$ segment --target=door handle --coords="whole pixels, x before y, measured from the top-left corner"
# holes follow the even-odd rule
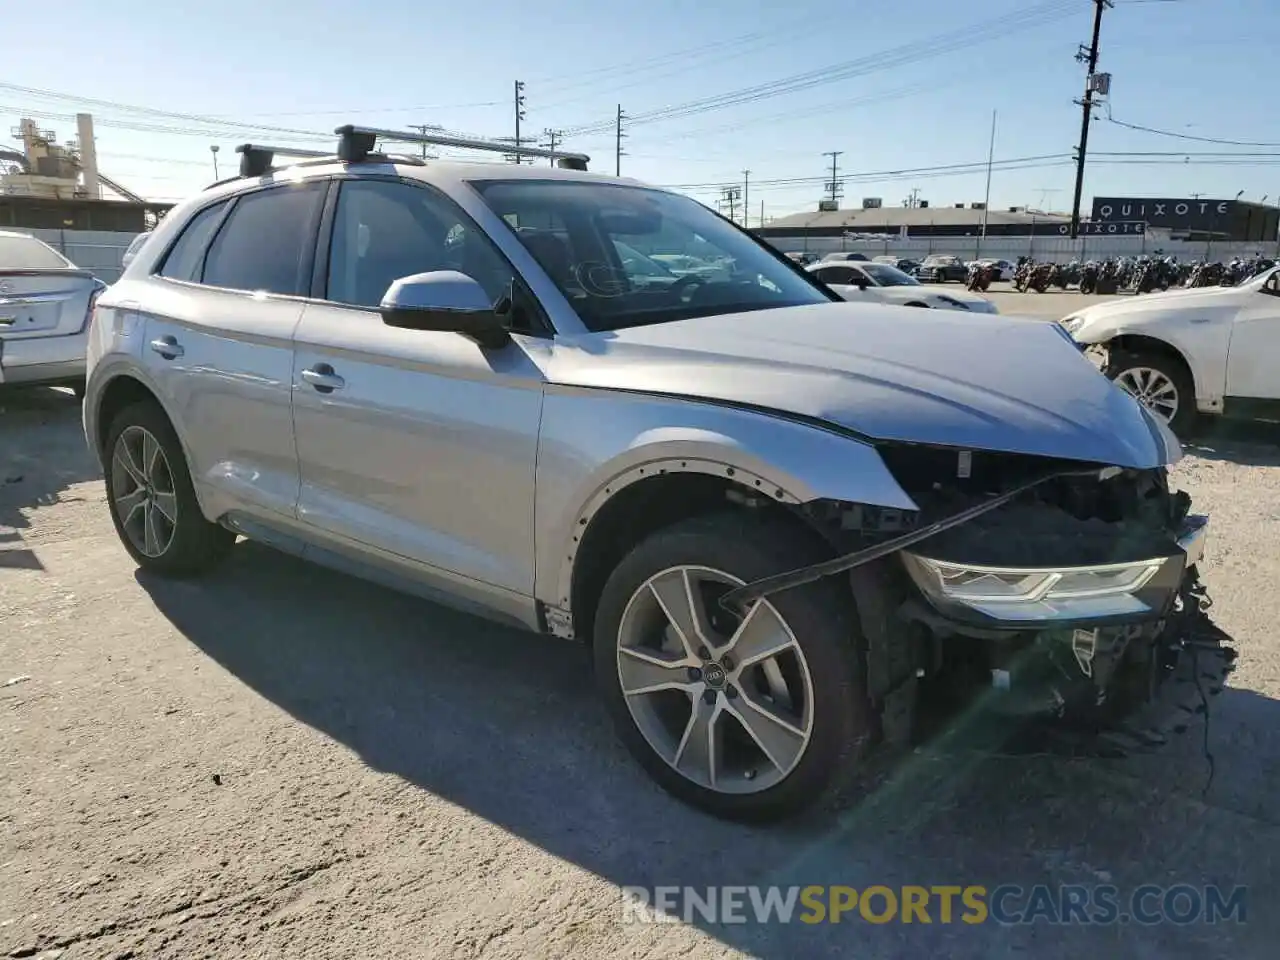
[[[179,345],[174,337],[170,336],[165,336],[152,340],[149,345],[151,350],[156,353],[167,359],[175,359],[184,355],[184,349]]]
[[[301,376],[303,380],[310,384],[320,393],[330,393],[345,386],[345,380],[335,372],[332,366],[326,363],[318,363],[312,367],[301,371]]]

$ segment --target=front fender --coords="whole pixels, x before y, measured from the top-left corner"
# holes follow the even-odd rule
[[[831,431],[759,412],[669,397],[551,388],[545,400],[536,474],[535,535],[536,547],[535,596],[551,606],[568,606],[576,541],[590,519],[620,489],[658,473],[692,472],[723,476],[785,504],[834,499],[908,510],[917,510],[872,446]]]
[[[1197,401],[1202,405],[1220,403],[1225,386],[1227,358],[1231,327],[1231,317],[1216,316],[1214,311],[1205,314],[1163,319],[1160,323],[1145,323],[1123,315],[1086,322],[1072,337],[1079,343],[1089,345],[1104,345],[1124,336],[1139,337],[1160,342],[1176,351],[1185,361],[1193,379]]]

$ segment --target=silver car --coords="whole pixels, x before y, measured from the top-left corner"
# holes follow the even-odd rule
[[[81,269],[51,247],[29,234],[0,230],[0,385],[68,385],[82,395],[85,378],[87,327],[96,299],[107,286],[90,272]]]
[[[939,689],[1052,712],[1139,703],[1152,664],[1174,661],[1192,625],[1171,611],[1193,591],[1206,527],[1165,479],[1181,448],[1166,428],[1097,371],[1055,324],[844,303],[786,258],[692,199],[627,180],[556,166],[430,163],[372,153],[376,132],[344,127],[339,155],[275,168],[269,148],[245,148],[246,175],[215,185],[171,211],[99,304],[90,339],[85,434],[105,468],[113,520],[125,549],[142,568],[170,577],[200,574],[226,558],[238,535],[534,631],[591,645],[600,693],[632,755],[668,791],[721,817],[765,820],[797,812],[843,782],[872,745],[910,743],[917,718]],[[697,248],[727,264],[723,276],[629,274],[633,242],[653,255]]]

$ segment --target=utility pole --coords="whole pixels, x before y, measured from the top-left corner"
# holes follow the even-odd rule
[[[736,186],[727,186],[722,188],[721,202],[729,207],[729,220],[736,220],[736,201],[741,197],[741,190]]]
[[[418,131],[425,136],[429,130],[439,128],[423,124],[421,125],[410,125],[410,128]],[[433,158],[428,156],[427,147],[427,143],[421,144],[421,157],[424,161]]]
[[[623,131],[623,121],[627,118],[620,103],[618,104],[616,113],[615,156],[615,175],[620,177],[620,167],[621,157],[623,154],[622,141],[626,135]]]
[[[763,199],[760,204],[760,209],[759,226],[763,228],[765,221],[765,205]]]
[[[1082,195],[1088,138],[1095,88],[1095,74],[1098,61],[1101,23],[1104,9],[1112,5],[1110,0],[1093,0],[1095,8],[1091,46],[1086,50],[1082,48],[1076,55],[1076,60],[1087,63],[1088,71],[1083,99],[1079,102],[1082,108],[1082,122],[1080,139],[1077,151],[1077,165],[1069,237],[1074,240],[1078,237],[1080,222],[1080,207]]]
[[[525,117],[525,111],[524,107],[525,101],[524,90],[525,86],[524,82],[516,80],[514,84],[515,130],[515,162],[518,164],[522,162],[520,149],[521,145],[521,122]]]
[[[986,185],[983,208],[983,215],[980,235],[975,252],[975,259],[979,259],[982,242],[986,239],[988,224],[988,218],[990,199],[990,194],[996,130],[997,112],[993,109],[992,123],[986,179]]]
[[[919,188],[912,188],[909,195],[903,202],[903,206],[909,209],[916,209],[919,205],[918,197],[920,192]]]
[[[829,198],[832,203],[837,203],[840,195],[840,183],[838,179],[838,167],[837,162],[839,157],[844,151],[832,151],[823,153],[823,155],[831,158],[831,181],[826,185]]]
[[[743,170],[744,179],[743,184],[743,206],[744,216],[743,225],[745,229],[748,225],[749,207],[749,182],[750,170]]]
[[[562,142],[563,136],[563,132],[548,128],[543,131],[546,138],[546,146],[554,153],[557,145]],[[549,159],[550,166],[555,166],[555,157],[554,156]]]

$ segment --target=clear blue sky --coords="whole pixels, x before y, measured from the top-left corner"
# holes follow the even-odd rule
[[[0,79],[0,144],[23,113],[70,140],[77,109],[95,113],[101,168],[134,190],[158,198],[179,198],[212,180],[211,143],[219,144],[223,176],[234,162],[233,145],[248,140],[317,147],[333,142],[291,133],[214,126],[199,117],[321,132],[351,120],[396,128],[425,123],[494,137],[513,134],[513,81],[526,82],[526,132],[605,124],[620,104],[633,117],[692,103],[697,109],[630,125],[622,172],[659,184],[696,185],[687,191],[709,202],[750,168],[752,218],[814,209],[830,150],[839,150],[847,204],[872,195],[896,205],[914,188],[934,205],[982,199],[992,110],[998,111],[995,159],[1047,157],[995,170],[991,203],[1063,209],[1070,204],[1073,169],[1066,160],[1078,136],[1084,68],[1072,60],[1077,44],[1088,42],[1093,7],[1089,0],[791,0],[753,7],[741,0],[648,0],[640,5],[583,0],[453,2],[394,0],[361,5],[325,0],[161,4],[153,0],[110,0],[62,0],[57,5],[9,4],[5,13],[6,53]],[[1104,18],[1100,68],[1114,74],[1109,110],[1113,119],[1193,136],[1265,144],[1249,147],[1196,142],[1128,129],[1099,118],[1092,126],[1085,198],[1098,194],[1280,196],[1280,116],[1275,107],[1274,39],[1280,35],[1280,0],[1118,0]],[[612,131],[572,135],[566,145],[592,153],[596,169],[613,170]],[[812,73],[808,89],[779,84],[732,105],[705,110],[710,99]],[[977,163],[965,175],[927,173],[852,179],[856,174]],[[84,42],[68,45],[70,23],[82,24]],[[1219,160],[1206,152],[1269,154]],[[1133,152],[1174,153],[1163,157],[1106,157]]]

